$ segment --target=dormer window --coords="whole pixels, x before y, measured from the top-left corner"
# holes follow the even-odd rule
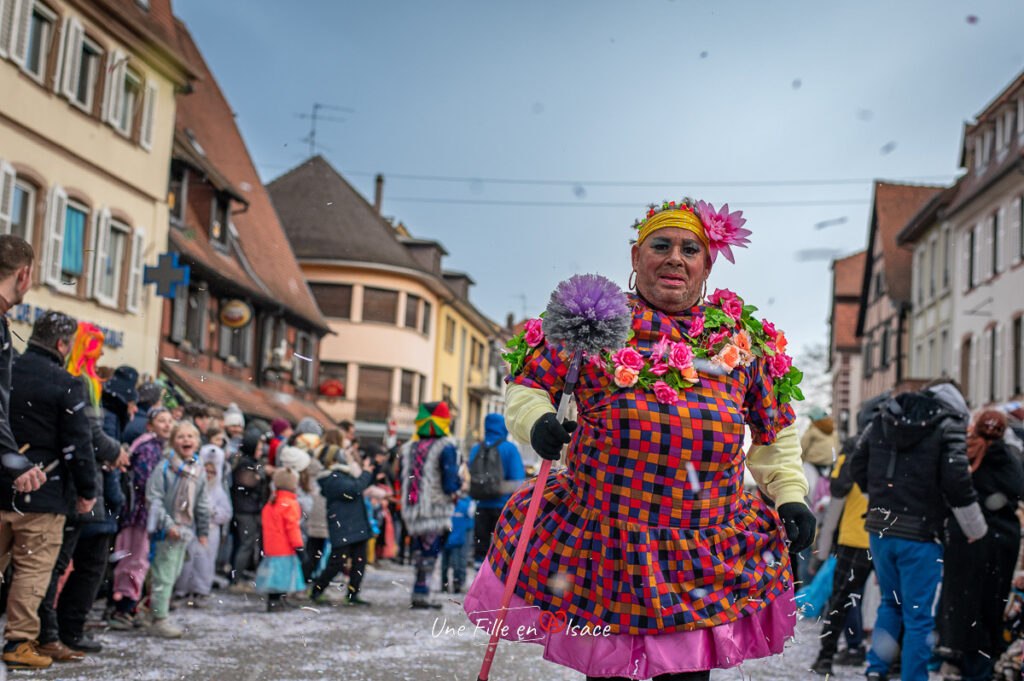
[[[212,205],[212,213],[210,227],[210,239],[213,243],[226,247],[228,243],[228,236],[230,220],[230,198],[224,192],[219,192],[215,195]]]

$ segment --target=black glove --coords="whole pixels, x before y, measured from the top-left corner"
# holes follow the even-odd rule
[[[570,434],[574,431],[577,425],[576,421],[568,421],[560,423],[555,413],[546,413],[535,422],[531,429],[530,438],[530,444],[540,457],[549,460],[558,460],[563,446],[572,440]]]
[[[786,533],[791,553],[797,553],[810,546],[814,538],[816,526],[816,518],[807,506],[801,502],[789,502],[778,507],[778,512]]]

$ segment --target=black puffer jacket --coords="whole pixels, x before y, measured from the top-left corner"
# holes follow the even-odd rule
[[[370,523],[362,492],[369,487],[373,480],[372,472],[368,470],[362,472],[359,477],[354,478],[347,472],[335,469],[328,475],[318,481],[327,504],[327,524],[332,547],[339,547],[370,539]]]
[[[974,506],[980,516],[966,456],[966,414],[941,401],[935,394],[927,391],[919,393],[904,393],[888,400],[859,439],[850,463],[853,479],[869,496],[869,508],[864,528],[871,534],[930,542],[940,537],[944,521],[950,510]]]
[[[13,363],[10,421],[13,433],[18,443],[29,446],[24,453],[29,462],[47,467],[54,464],[41,488],[29,495],[15,494],[12,483],[16,471],[6,466],[0,469],[0,509],[27,512],[69,515],[74,512],[76,497],[94,499],[97,495],[97,474],[86,407],[87,399],[84,385],[64,369],[58,352],[30,344],[25,353]]]

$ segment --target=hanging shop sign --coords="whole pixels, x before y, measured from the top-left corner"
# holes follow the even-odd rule
[[[245,327],[252,319],[253,314],[251,306],[244,301],[238,299],[234,299],[225,302],[221,305],[219,318],[221,323],[225,326],[235,329]]]
[[[319,390],[320,394],[329,397],[335,398],[344,396],[345,390],[344,384],[338,378],[332,378],[324,380],[320,385]]]

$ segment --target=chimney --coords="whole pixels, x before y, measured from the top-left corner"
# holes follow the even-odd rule
[[[506,323],[506,329],[512,329],[514,325],[514,314],[510,312],[507,314]]]
[[[377,174],[375,180],[375,187],[374,208],[377,213],[381,215],[382,200],[382,196],[384,179],[382,174]]]

